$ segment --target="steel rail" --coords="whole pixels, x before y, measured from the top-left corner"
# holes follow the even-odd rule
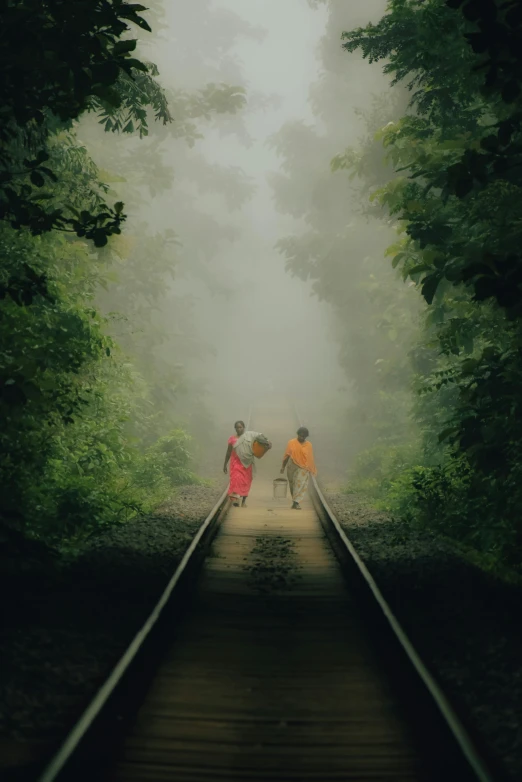
[[[174,593],[205,536],[220,519],[223,511],[227,509],[226,504],[228,489],[226,489],[199,528],[151,613],[103,684],[89,704],[39,778],[37,782],[53,782],[64,777],[67,765],[90,729],[103,710],[112,695],[152,632]],[[246,428],[250,426],[252,411],[250,407]]]
[[[355,566],[371,595],[382,616],[412,667],[429,694],[439,713],[452,735],[454,740],[478,782],[494,782],[498,775],[494,776],[483,758],[478,751],[468,732],[459,718],[439,685],[426,666],[381,592],[375,580],[362,560],[330,507],[321,490],[315,477],[312,474],[312,485],[322,508],[338,540]],[[302,419],[295,404],[294,409],[299,427],[303,425]]]

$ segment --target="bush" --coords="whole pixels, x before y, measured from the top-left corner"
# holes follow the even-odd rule
[[[407,470],[390,484],[386,499],[386,508],[394,515],[415,524],[419,524],[477,552],[495,567],[505,565],[519,570],[522,560],[522,544],[521,527],[517,511],[519,497],[516,492],[510,491],[509,482],[500,491],[494,481],[489,482],[486,478],[479,478],[464,456],[451,454],[442,464],[430,467],[416,466]]]
[[[144,455],[136,458],[131,471],[132,483],[142,498],[142,502],[147,508],[166,498],[176,486],[189,483],[194,483],[199,480],[189,468],[192,460],[188,447],[191,440],[190,436],[182,429],[175,429],[165,436],[160,438],[145,451]]]
[[[416,443],[408,443],[397,445],[392,445],[380,443],[362,452],[357,457],[349,480],[348,491],[361,491],[376,499],[384,499],[387,495],[389,489],[393,482],[418,459],[418,447]]]
[[[137,447],[124,442],[122,448],[108,447],[103,441],[103,436],[96,441],[94,429],[88,437],[84,430],[80,443],[81,453],[60,444],[60,457],[48,460],[42,481],[34,484],[26,483],[22,511],[26,534],[56,542],[85,539],[113,524],[127,522],[139,512],[148,512],[171,495],[177,486],[199,480],[190,470],[191,457],[187,448],[190,438],[182,429],[176,429],[158,440],[142,453]],[[108,431],[115,443],[118,439],[118,433]],[[88,422],[84,419],[81,426],[85,430]]]

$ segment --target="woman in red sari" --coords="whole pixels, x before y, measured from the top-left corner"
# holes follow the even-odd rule
[[[247,497],[250,491],[253,475],[253,467],[252,463],[249,467],[244,467],[234,449],[234,446],[239,438],[245,431],[245,425],[243,421],[236,421],[234,425],[237,436],[231,436],[228,441],[228,445],[226,453],[223,471],[227,474],[227,467],[230,460],[230,482],[228,494],[235,506],[239,506],[239,500],[244,508]]]

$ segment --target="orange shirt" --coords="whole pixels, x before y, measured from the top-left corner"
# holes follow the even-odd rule
[[[315,465],[312,445],[308,440],[301,444],[298,439],[294,438],[288,442],[285,454],[285,459],[288,455],[297,466],[310,472],[315,475],[317,472]]]

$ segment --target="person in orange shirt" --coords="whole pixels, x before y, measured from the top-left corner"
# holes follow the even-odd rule
[[[305,495],[310,474],[316,475],[317,471],[315,465],[312,445],[307,439],[309,435],[309,430],[305,427],[300,427],[297,431],[297,437],[289,441],[284,456],[281,471],[283,475],[286,467],[293,502],[292,509],[301,509],[300,503]]]

